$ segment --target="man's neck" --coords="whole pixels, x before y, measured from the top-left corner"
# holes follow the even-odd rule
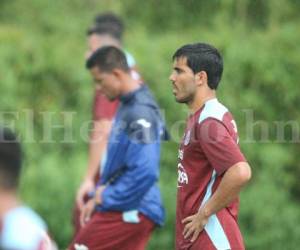
[[[20,204],[20,203],[19,199],[18,199],[15,191],[2,191],[1,189],[0,194],[0,218],[3,218],[6,213],[15,208],[19,206]]]
[[[123,95],[125,95],[134,91],[138,89],[138,87],[139,89],[141,85],[138,80],[133,79],[130,75],[125,75],[122,80],[123,81],[122,94]]]
[[[216,94],[214,90],[211,90],[211,91],[204,93],[198,93],[190,103],[188,103],[188,106],[191,112],[194,113],[197,111],[209,100],[216,98]]]

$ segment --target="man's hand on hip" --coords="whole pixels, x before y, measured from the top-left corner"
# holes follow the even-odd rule
[[[186,225],[185,226],[183,232],[184,238],[186,239],[190,237],[191,237],[191,242],[194,242],[198,237],[200,233],[204,228],[208,221],[208,219],[209,217],[205,214],[204,209],[200,209],[197,213],[182,220],[182,223]]]

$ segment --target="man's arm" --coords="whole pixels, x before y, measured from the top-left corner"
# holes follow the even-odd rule
[[[126,162],[126,168],[123,174],[113,184],[109,185],[104,189],[98,202],[104,209],[109,210],[127,211],[128,210],[136,209],[144,196],[157,180],[159,173],[159,147],[158,143],[144,144],[131,143],[127,150],[125,158]]]
[[[90,219],[96,205],[102,205],[106,210],[125,211],[137,209],[139,203],[143,197],[156,181],[158,176],[159,149],[157,143],[145,144],[131,143],[128,148],[125,160],[127,164],[127,168],[117,180],[114,184],[108,185],[101,185],[96,188],[94,197],[85,204],[81,212],[80,219],[81,226],[84,226]]]
[[[243,186],[250,180],[251,176],[251,168],[247,162],[239,162],[233,166],[228,169],[225,173],[217,189],[210,199],[207,202],[200,210],[203,210],[208,217],[216,213],[233,202],[238,196]]]
[[[155,112],[151,109],[143,107],[139,107],[131,111],[127,118],[129,127],[124,132],[122,141],[126,142],[126,151],[124,155],[117,156],[123,158],[124,168],[122,174],[112,183],[107,185],[100,197],[101,206],[106,210],[112,210],[125,211],[135,209],[137,208],[140,202],[148,191],[154,185],[158,178],[159,174],[160,144],[160,132],[162,125]]]
[[[199,210],[196,214],[188,217],[183,220],[182,223],[186,224],[183,233],[185,238],[192,236],[191,241],[196,240],[199,234],[204,228],[207,223],[210,216],[216,213],[230,204],[237,198],[243,186],[250,180],[251,176],[251,170],[249,165],[245,162],[239,162],[228,169],[225,173],[218,187],[215,192],[211,197]]]
[[[85,175],[81,184],[77,192],[76,201],[79,208],[82,209],[84,202],[84,196],[95,189],[95,178],[99,172],[99,168],[101,159],[106,147],[109,134],[111,129],[112,121],[107,119],[98,119],[100,120],[95,120],[93,125],[93,129],[90,136],[89,153],[88,160],[88,164]]]

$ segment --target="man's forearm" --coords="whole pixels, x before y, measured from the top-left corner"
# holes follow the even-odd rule
[[[99,167],[101,159],[106,148],[107,143],[109,134],[111,129],[111,121],[109,120],[96,120],[98,121],[94,121],[94,127],[91,133],[90,140],[89,148],[88,165],[85,176],[85,179],[94,179],[97,174],[99,171]]]
[[[211,215],[216,213],[227,206],[235,200],[238,196],[243,186],[250,180],[251,176],[251,170],[249,165],[245,162],[241,162],[236,164],[227,170],[224,175],[217,189],[210,199],[204,205],[201,209],[207,217],[211,216]]]

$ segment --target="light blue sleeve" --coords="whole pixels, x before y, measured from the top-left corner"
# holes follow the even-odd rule
[[[34,250],[38,248],[42,241],[46,236],[46,225],[39,216],[30,209],[26,207],[19,207],[10,212],[4,217],[3,228],[1,235],[0,242],[0,246],[4,249],[32,250]]]
[[[127,59],[127,63],[130,68],[134,67],[136,64],[136,62],[134,58],[129,52],[125,51],[126,59]]]

